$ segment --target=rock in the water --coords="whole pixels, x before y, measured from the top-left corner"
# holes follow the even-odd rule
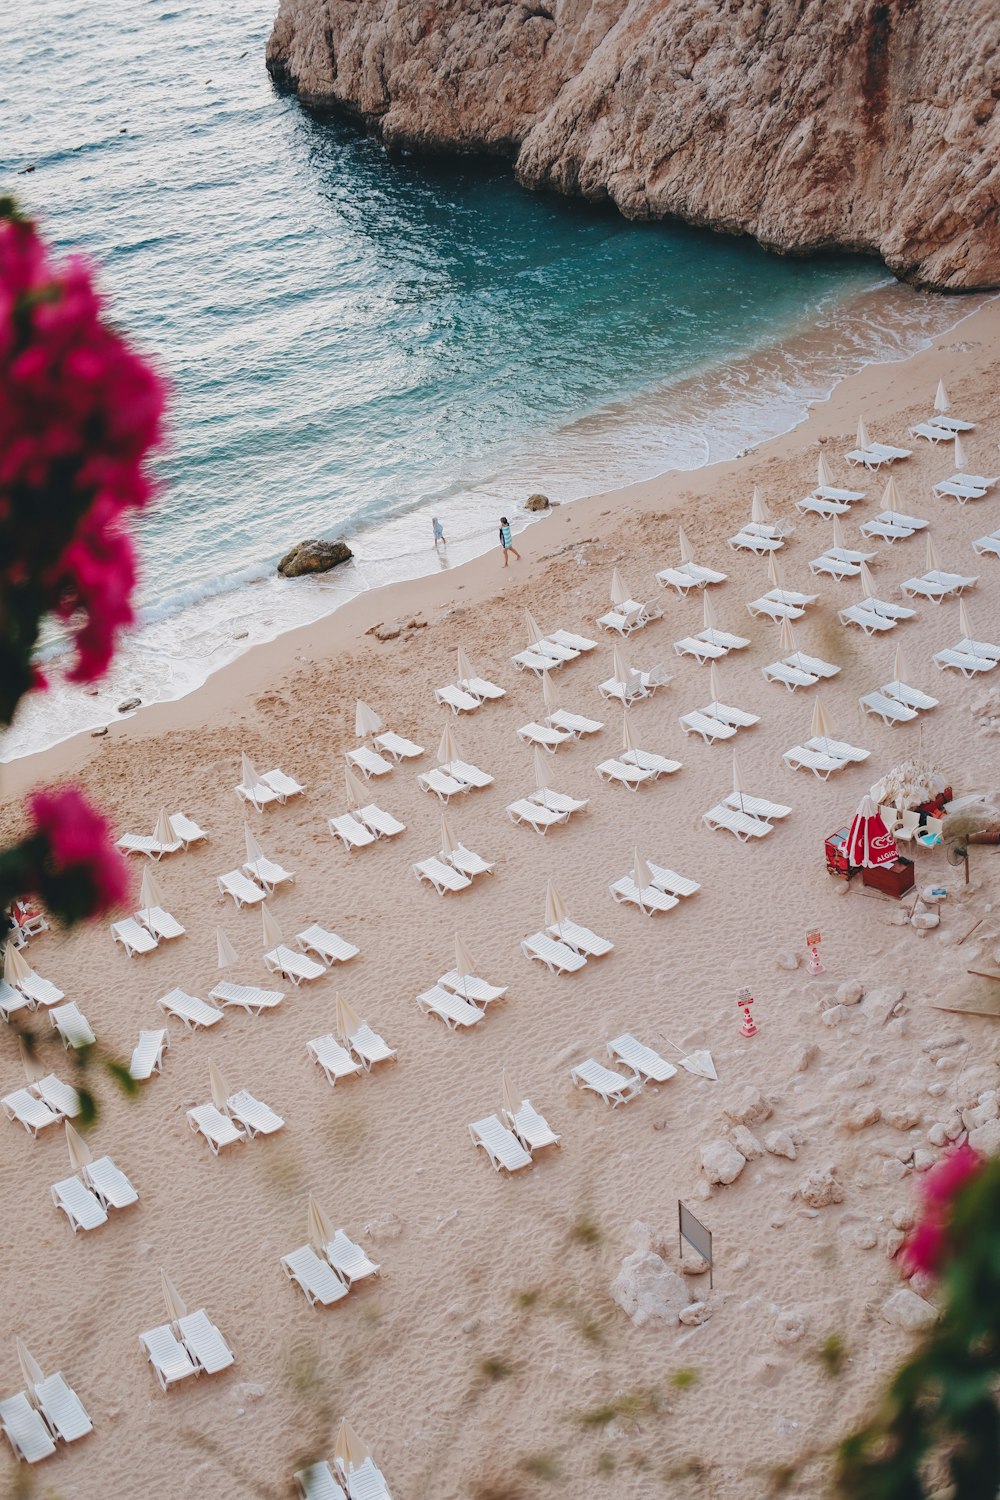
[[[353,555],[347,543],[341,540],[333,541],[311,539],[295,545],[279,562],[277,571],[281,575],[289,578],[324,572],[351,559]]]
[[[811,1172],[804,1178],[797,1191],[802,1200],[811,1207],[819,1208],[842,1202],[844,1198],[844,1190],[830,1170]]]
[[[882,1315],[889,1323],[909,1331],[921,1331],[931,1326],[937,1321],[938,1313],[934,1306],[908,1288],[900,1288],[889,1297],[882,1307]]]
[[[546,495],[539,493],[534,493],[528,497],[524,504],[524,509],[528,511],[535,512],[542,511],[550,508],[550,501]]]
[[[733,1125],[751,1125],[769,1118],[772,1112],[771,1106],[763,1096],[760,1090],[752,1086],[747,1086],[739,1091],[724,1108],[723,1113]]]
[[[700,1151],[702,1167],[709,1182],[721,1185],[731,1184],[746,1167],[746,1159],[732,1142],[723,1137],[700,1146]]]
[[[788,1130],[776,1130],[767,1134],[764,1139],[765,1150],[771,1154],[795,1161],[797,1154],[796,1146]]]
[[[122,713],[127,713],[141,706],[141,698],[133,696],[124,700],[117,705],[117,712]]]
[[[676,1324],[681,1311],[689,1305],[691,1297],[684,1279],[671,1269],[660,1256],[650,1251],[636,1250],[624,1260],[610,1289],[611,1297],[638,1328],[648,1323]]]

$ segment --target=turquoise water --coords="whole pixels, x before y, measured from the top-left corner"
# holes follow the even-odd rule
[[[840,257],[798,262],[765,255],[751,243],[671,226],[636,226],[578,203],[524,192],[496,166],[391,162],[376,143],[346,125],[315,119],[271,85],[262,60],[274,4],[31,1],[0,14],[4,68],[0,84],[0,187],[14,190],[62,248],[82,248],[99,262],[115,315],[166,370],[174,388],[170,449],[161,466],[165,495],[141,526],[144,622],[105,697],[136,689],[146,698],[182,692],[233,651],[234,634],[253,640],[332,606],[338,596],[424,566],[432,511],[445,518],[453,560],[479,548],[499,512],[536,487],[564,500],[676,465],[693,466],[798,419],[804,400],[827,388],[847,364],[891,350],[900,337],[897,316],[869,316],[822,368],[806,356],[779,370],[765,417],[752,362],[817,329],[817,358],[848,299],[871,294],[887,280],[878,263]],[[324,585],[259,584],[289,543],[313,534],[350,536],[359,564]],[[101,705],[60,692],[24,727],[19,749],[99,715]]]

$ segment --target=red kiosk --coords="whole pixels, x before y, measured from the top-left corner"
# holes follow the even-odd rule
[[[861,869],[863,884],[900,899],[915,883],[913,863],[900,857],[897,846],[870,798],[865,796],[851,825],[832,834],[824,841],[827,872],[848,881],[856,869]]]

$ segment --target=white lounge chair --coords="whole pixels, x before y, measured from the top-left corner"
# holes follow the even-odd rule
[[[587,717],[559,708],[547,716],[547,722],[555,728],[564,729],[571,733],[575,738],[579,739],[586,735],[596,733],[604,728],[603,722],[594,720]]]
[[[653,1082],[662,1083],[676,1075],[677,1069],[652,1049],[638,1042],[632,1034],[625,1032],[607,1043],[608,1056],[614,1060],[622,1062],[635,1073]]]
[[[863,748],[855,746],[848,742],[839,741],[829,737],[821,737],[815,736],[805,741],[805,747],[818,753],[855,763],[861,763],[870,758],[871,752]]]
[[[188,1122],[193,1132],[203,1134],[213,1154],[217,1156],[222,1148],[228,1145],[247,1141],[247,1136],[243,1129],[228,1115],[223,1113],[216,1105],[211,1103],[195,1107],[185,1112]]]
[[[490,681],[479,676],[458,679],[457,686],[476,697],[482,702],[498,700],[506,695],[505,690]]]
[[[694,636],[688,636],[674,641],[673,646],[677,656],[688,655],[694,656],[701,665],[707,660],[718,660],[727,654],[726,648]]]
[[[348,1467],[345,1474],[350,1500],[393,1500],[384,1476],[374,1463],[373,1459],[369,1456],[358,1468]]]
[[[412,864],[412,871],[419,880],[425,880],[432,884],[439,895],[464,889],[472,884],[472,880],[453,866],[436,857],[432,857]]]
[[[82,1108],[78,1091],[71,1085],[66,1083],[52,1073],[31,1084],[31,1090],[48,1105],[52,1111],[66,1118],[77,1118]]]
[[[32,1006],[51,1006],[66,998],[64,994],[55,984],[32,970],[22,978],[13,979],[13,986],[23,994]]]
[[[454,760],[438,768],[446,775],[466,783],[470,787],[477,789],[483,789],[494,783],[494,777],[473,764],[463,760]]]
[[[746,607],[753,617],[766,616],[776,621],[787,618],[794,621],[803,617],[805,610],[803,606],[791,604],[781,599],[772,596],[776,591],[771,594],[762,596],[756,600],[748,602]]]
[[[766,681],[784,684],[790,692],[794,692],[797,688],[813,686],[819,681],[818,675],[804,671],[796,667],[791,666],[785,661],[778,661],[761,669]]]
[[[811,572],[815,575],[826,574],[840,581],[847,577],[857,576],[860,572],[860,561],[856,561],[838,554],[837,550],[831,549],[818,557],[811,560],[808,565]]]
[[[95,1194],[75,1175],[52,1185],[51,1195],[54,1205],[65,1212],[74,1234],[79,1229],[89,1231],[107,1223],[107,1212]]]
[[[126,834],[117,840],[117,847],[125,854],[141,854],[158,861],[166,855],[177,852],[185,846],[180,838],[175,841],[163,843],[151,836]]]
[[[177,1327],[185,1348],[201,1373],[215,1374],[231,1366],[235,1360],[235,1356],[218,1328],[208,1317],[203,1308],[177,1319]]]
[[[792,809],[786,805],[775,803],[767,799],[747,794],[732,792],[724,799],[725,805],[730,808],[768,822],[783,819],[791,813]]]
[[[866,636],[885,632],[895,627],[897,621],[859,604],[838,611],[838,618],[844,626],[856,624]]]
[[[347,1500],[345,1493],[335,1478],[328,1461],[324,1460],[294,1472],[294,1477],[302,1500]]]
[[[82,1049],[96,1043],[96,1036],[87,1020],[75,1003],[69,1003],[53,1009],[49,1012],[51,1023],[58,1033],[66,1048]]]
[[[613,951],[615,944],[601,937],[588,928],[566,917],[562,922],[550,925],[547,930],[548,935],[554,939],[565,944],[588,957],[598,957],[605,956]]]
[[[460,975],[457,970],[451,970],[439,979],[438,985],[443,988],[456,994],[462,998],[480,1005],[485,1008],[490,1004],[503,998],[507,993],[508,986],[495,986],[475,975]]]
[[[156,936],[138,924],[133,917],[111,924],[111,934],[114,941],[121,944],[129,957],[150,952],[157,948],[158,940]]]
[[[564,664],[562,660],[556,660],[534,648],[529,648],[518,653],[510,659],[521,670],[531,671],[540,678],[546,672],[557,669]]]
[[[130,1076],[137,1081],[147,1081],[154,1072],[162,1073],[163,1053],[169,1046],[169,1034],[167,1028],[155,1030],[140,1030],[138,1043],[134,1049],[129,1069]]]
[[[488,861],[459,843],[448,855],[442,850],[440,856],[444,861],[451,864],[456,870],[472,879],[477,876],[491,874],[495,868],[495,862]]]
[[[1000,557],[1000,530],[977,539],[972,543],[973,549],[980,556],[992,555]]]
[[[445,772],[442,768],[435,768],[417,776],[417,780],[421,788],[436,795],[440,801],[447,803],[451,796],[467,793],[472,789],[469,783]]]
[[[380,1265],[372,1261],[365,1252],[363,1248],[351,1240],[342,1229],[337,1229],[332,1240],[322,1246],[330,1264],[347,1286],[351,1288],[356,1282],[380,1274]]]
[[[334,1088],[338,1079],[361,1074],[365,1071],[361,1063],[352,1058],[350,1054],[331,1033],[310,1040],[306,1045],[307,1052],[323,1071],[329,1084]]]
[[[669,911],[678,905],[678,898],[654,885],[639,888],[632,875],[628,874],[610,884],[609,889],[613,898],[617,903],[635,905],[646,915]]]
[[[935,485],[932,492],[939,498],[946,498],[955,499],[959,505],[964,505],[968,502],[985,498],[987,492],[986,488],[958,483],[950,478]]]
[[[710,829],[731,831],[744,843],[751,838],[763,837],[772,831],[772,825],[747,813],[732,809],[724,803],[720,803],[703,815],[703,820]]]
[[[978,576],[963,575],[936,570],[929,570],[922,575],[903,581],[900,586],[902,593],[909,597],[922,597],[939,604],[944,598],[962,594],[968,588],[974,587],[978,581]]]
[[[656,578],[662,587],[672,588],[680,597],[684,597],[690,590],[705,586],[706,580],[697,578],[682,568],[668,567],[656,573]]]
[[[635,630],[643,628],[649,621],[644,615],[643,606],[636,601],[627,601],[621,605],[614,607],[603,615],[597,618],[597,623],[604,629],[615,632],[624,638]]]
[[[592,1059],[588,1059],[570,1070],[571,1081],[578,1087],[593,1091],[614,1108],[636,1097],[642,1092],[642,1080],[636,1072],[629,1079]]]
[[[182,842],[185,850],[189,849],[191,844],[204,841],[208,841],[209,835],[199,824],[181,812],[170,813],[170,822],[177,836]]]
[[[665,686],[671,679],[662,667],[655,667],[649,670],[632,671],[628,682],[624,684],[613,677],[598,685],[598,690],[604,698],[616,700],[627,706],[633,702],[653,695],[659,686]]]
[[[699,711],[735,729],[751,727],[760,722],[760,716],[738,708],[715,701]]]
[[[547,637],[534,643],[531,649],[537,654],[561,665],[578,659],[581,653],[577,648],[557,641],[552,637]]]
[[[397,764],[404,759],[420,758],[425,752],[424,748],[407,738],[390,731],[388,731],[374,737],[374,744],[379,750],[383,750],[390,755]]]
[[[397,1050],[390,1047],[382,1037],[370,1027],[367,1022],[364,1022],[345,1039],[367,1073],[375,1063],[395,1059],[398,1055]]]
[[[305,786],[279,768],[261,774],[261,782],[275,792],[282,804],[289,798],[300,795],[306,790]]]
[[[83,1167],[81,1174],[85,1183],[96,1195],[105,1208],[123,1209],[139,1201],[139,1193],[127,1177],[107,1155],[92,1161]]]
[[[238,797],[243,801],[255,807],[259,812],[271,804],[282,800],[274,789],[262,780],[250,786],[240,782],[234,789]]]
[[[548,787],[530,793],[527,800],[549,811],[568,816],[584,810],[589,804],[589,799],[579,799]]]
[[[957,643],[956,650],[994,661],[1000,660],[1000,645],[989,642],[964,638]]]
[[[543,962],[551,973],[563,974],[577,972],[585,966],[587,959],[585,954],[576,951],[566,943],[555,940],[547,932],[539,931],[522,940],[520,946],[525,959]]]
[[[20,1460],[30,1463],[38,1462],[56,1452],[56,1445],[39,1411],[30,1402],[23,1391],[0,1401],[0,1428],[6,1435],[16,1457]]]
[[[33,1388],[33,1398],[54,1437],[67,1443],[79,1440],[93,1431],[93,1425],[78,1395],[68,1384],[61,1373],[57,1372],[36,1383]]]
[[[346,753],[346,760],[360,770],[367,779],[388,774],[393,770],[393,763],[387,760],[369,747],[364,745]]]
[[[157,1001],[157,1006],[165,1014],[181,1021],[188,1030],[201,1026],[206,1027],[213,1025],[220,1021],[223,1015],[222,1011],[197,997],[189,995],[179,988],[175,988]]]
[[[936,413],[928,419],[930,425],[942,429],[953,437],[955,433],[959,433],[974,430],[975,424],[962,419],[958,419],[946,414],[934,412]]]
[[[227,895],[232,897],[238,910],[245,906],[258,904],[266,899],[266,891],[258,885],[240,870],[233,870],[217,877],[217,884],[220,900]]]
[[[952,668],[959,671],[967,679],[977,674],[991,670],[997,665],[996,660],[981,657],[956,649],[948,649],[936,653],[933,658],[939,669]]]
[[[377,835],[352,814],[346,814],[328,818],[328,827],[332,836],[339,837],[347,850],[364,847],[375,843]]]
[[[53,1111],[45,1101],[37,1097],[24,1087],[0,1099],[0,1107],[7,1118],[13,1122],[20,1123],[33,1138],[37,1139],[39,1131],[60,1122],[61,1114]]]
[[[795,502],[796,509],[803,513],[815,514],[823,519],[829,519],[836,515],[845,515],[850,509],[850,502],[823,498],[818,495],[809,495]]]
[[[938,706],[939,700],[900,681],[895,681],[882,685],[880,690],[888,697],[893,698],[908,707],[919,711],[928,711]]]
[[[559,746],[575,737],[567,730],[545,726],[533,721],[517,729],[517,735],[525,744],[536,745],[550,752],[554,752]]]
[[[601,780],[607,783],[616,782],[634,791],[643,783],[656,780],[653,772],[615,758],[610,758],[596,765],[596,771]]]
[[[527,823],[539,834],[544,835],[551,826],[567,822],[570,813],[558,813],[527,799],[520,799],[507,806],[506,810],[508,815],[515,824]]]
[[[686,734],[696,733],[700,735],[706,744],[711,745],[716,739],[728,739],[734,737],[737,732],[735,728],[701,711],[692,711],[680,717],[679,723]]]
[[[531,1156],[511,1130],[504,1125],[494,1114],[469,1125],[468,1129],[474,1144],[483,1149],[491,1163],[497,1171],[505,1170],[511,1174],[532,1164]]]
[[[184,1346],[179,1342],[169,1325],[163,1325],[140,1334],[139,1341],[148,1358],[161,1389],[166,1392],[170,1385],[197,1373],[197,1368]]]
[[[890,445],[870,443],[867,447],[854,449],[844,455],[845,460],[853,465],[862,466],[872,471],[877,471],[883,464],[890,465],[894,462],[912,456],[912,450],[906,450]]]
[[[264,962],[270,972],[280,974],[287,979],[297,988],[303,981],[308,982],[323,977],[327,972],[326,966],[305,954],[291,949],[282,943],[264,955]]]
[[[879,691],[873,691],[859,698],[860,705],[864,712],[880,717],[887,726],[911,721],[918,716],[915,710]]]
[[[727,544],[734,550],[748,550],[760,555],[767,555],[775,552],[784,546],[784,540],[780,537],[761,535],[748,527],[744,527],[736,534],[728,539]]]
[[[12,1016],[22,1010],[34,1009],[34,1002],[28,997],[12,986],[5,979],[0,979],[0,1021],[7,1023]]]
[[[371,803],[358,811],[358,817],[370,831],[380,838],[394,838],[406,830],[406,825],[389,812]]]
[[[288,871],[279,863],[271,860],[265,856],[252,861],[244,862],[243,871],[249,878],[258,882],[270,896],[280,884],[294,882],[295,874]]]
[[[843,769],[849,762],[845,759],[839,759],[808,748],[804,746],[796,746],[783,753],[783,760],[790,768],[809,770],[820,779],[827,780],[832,773]]]
[[[210,993],[210,999],[216,1001],[224,1008],[229,1006],[243,1010],[252,1017],[258,1017],[263,1011],[277,1007],[285,997],[283,992],[267,990],[254,986],[246,986],[223,980],[218,982]]]
[[[655,778],[665,775],[672,775],[682,768],[682,763],[672,760],[657,753],[640,749],[636,749],[621,752],[618,758],[623,763],[652,773]]]
[[[315,923],[297,935],[296,940],[300,948],[306,952],[314,952],[329,966],[337,962],[346,962],[361,953],[358,947]]]
[[[529,1100],[523,1100],[516,1112],[512,1113],[505,1109],[501,1111],[501,1117],[527,1151],[531,1153],[549,1146],[559,1144],[560,1138],[551,1128],[541,1114],[534,1108]]]
[[[663,891],[681,898],[686,898],[698,892],[701,888],[700,883],[682,875],[667,867],[661,867],[651,861],[647,861],[653,884]]]
[[[143,926],[160,941],[172,940],[184,935],[186,930],[174,916],[161,907],[154,906],[135,913],[135,920]]]
[[[482,700],[454,684],[447,684],[434,692],[435,699],[438,703],[449,706],[456,715],[460,712],[472,712],[482,706]]]
[[[727,581],[728,575],[721,571],[704,566],[692,561],[680,563],[680,571],[692,577],[696,583],[703,585],[718,585]]]
[[[226,1105],[228,1113],[246,1133],[251,1140],[258,1135],[270,1135],[284,1127],[284,1119],[264,1102],[260,1101],[247,1090],[243,1088],[227,1098]]]
[[[919,423],[908,429],[911,436],[924,438],[936,446],[942,442],[954,440],[954,432],[944,428],[929,420],[930,421]]]
[[[598,643],[594,640],[563,628],[548,632],[547,640],[556,644],[572,650],[579,654],[585,654],[595,650]]]
[[[439,985],[435,985],[417,997],[418,1006],[424,1015],[434,1015],[443,1021],[450,1030],[475,1024],[483,1019],[484,1012],[458,995],[449,992]]]

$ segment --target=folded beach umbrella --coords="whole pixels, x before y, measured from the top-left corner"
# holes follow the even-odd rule
[[[441,813],[441,851],[445,854],[449,855],[455,852],[459,845],[459,841],[455,837],[445,812]]]
[[[515,1117],[519,1107],[516,1101],[516,1092],[505,1069],[502,1073],[502,1103],[503,1109],[511,1120]]]
[[[898,512],[901,508],[900,498],[895,477],[891,475],[884,489],[881,501],[883,508],[891,512]]]
[[[707,588],[703,594],[703,630],[713,632],[717,629],[717,622],[714,611],[714,606]]]
[[[632,669],[628,666],[622,647],[616,646],[613,649],[613,679],[624,686],[628,685],[632,676]]]
[[[530,611],[526,609],[523,612],[528,632],[529,644],[534,645],[540,643],[544,638],[544,636]]]
[[[652,886],[652,875],[647,863],[635,847],[633,865],[633,880],[640,893]]]
[[[224,1113],[227,1113],[227,1102],[231,1092],[220,1070],[214,1062],[209,1062],[209,1069],[210,1089],[212,1100],[217,1109]]]
[[[438,763],[442,766],[462,758],[458,746],[450,721],[445,725],[438,748]]]
[[[547,757],[540,747],[535,746],[533,750],[533,760],[535,783],[535,790],[543,792],[549,787],[546,763]]]
[[[753,523],[760,524],[770,524],[770,519],[758,488],[755,486],[753,491],[751,513],[751,519]]]
[[[894,671],[893,684],[905,684],[907,680],[905,664],[903,654],[902,646],[898,643],[895,650],[894,663]]]
[[[456,932],[455,939],[456,972],[462,977],[475,976],[477,972],[477,965],[462,937]]]
[[[779,639],[780,649],[785,655],[796,654],[798,650],[793,626],[791,620],[786,616],[781,620]]]
[[[956,471],[962,471],[966,468],[967,460],[967,456],[965,450],[964,442],[960,434],[956,433],[954,437],[954,448],[953,452],[954,464]]]
[[[31,1355],[21,1338],[17,1337],[15,1341],[18,1360],[23,1380],[29,1391],[33,1391],[35,1387],[41,1384],[45,1378],[41,1368]]]
[[[3,963],[3,975],[6,980],[14,984],[29,978],[33,971],[29,963],[19,949],[15,948],[12,942],[8,942],[2,951]]]
[[[943,380],[939,380],[934,403],[934,408],[937,413],[944,414],[950,409],[950,400],[946,389]]]
[[[238,955],[229,938],[221,928],[217,927],[217,966],[220,970],[230,967],[238,962]]]
[[[857,429],[856,444],[857,449],[863,452],[871,446],[863,416],[859,416]]]
[[[695,553],[685,533],[683,526],[678,526],[678,533],[681,563],[690,563],[694,561]]]
[[[815,701],[812,713],[810,734],[813,738],[824,739],[830,739],[830,729],[826,714],[821,700],[818,696]]]
[[[733,792],[739,799],[741,811],[745,811],[744,804],[744,798],[747,794],[736,752],[734,751],[732,755],[733,785]]]
[[[160,1270],[161,1288],[170,1321],[175,1324],[187,1315],[187,1307],[169,1278],[161,1266]]]
[[[268,909],[266,902],[261,902],[262,936],[263,947],[265,952],[278,947],[283,943],[283,936],[280,926]]]
[[[610,596],[613,604],[620,605],[631,597],[621,577],[619,570],[616,566],[612,572]]]
[[[457,669],[456,684],[469,681],[477,676],[464,648],[458,646],[456,655]]]
[[[309,1240],[320,1255],[324,1254],[325,1246],[334,1240],[336,1232],[333,1223],[313,1195],[309,1194],[307,1220]]]
[[[973,639],[973,632],[971,621],[966,603],[964,599],[960,599],[959,604],[959,612],[960,628],[963,638],[969,640]]]
[[[551,675],[548,671],[541,674],[543,699],[548,715],[554,714],[558,707],[558,701],[555,690],[551,681]]]
[[[711,703],[713,706],[720,703],[721,699],[717,677],[716,662],[710,662],[709,667],[709,678],[711,697]]]
[[[364,785],[353,771],[349,765],[345,765],[345,783],[349,806],[354,809],[368,805],[369,798]]]
[[[44,1064],[26,1042],[22,1034],[17,1034],[17,1040],[18,1050],[28,1085],[33,1084],[46,1076],[46,1069]]]
[[[370,1448],[354,1431],[345,1418],[341,1424],[335,1443],[335,1457],[343,1466],[345,1474],[349,1474],[351,1470],[359,1469],[372,1455]]]
[[[91,1163],[93,1159],[91,1150],[82,1137],[66,1119],[64,1122],[65,1136],[69,1159],[72,1170],[76,1173],[81,1172],[83,1168]]]
[[[862,590],[862,600],[877,598],[874,581],[866,562],[861,562],[859,569],[859,583]]]
[[[264,851],[256,839],[249,825],[245,822],[245,845],[247,861],[253,863],[265,858]]]
[[[626,706],[623,710],[623,721],[622,748],[623,752],[635,752],[639,748],[634,738],[630,716],[628,708]]]
[[[839,516],[834,515],[832,519],[832,526],[833,538],[832,547],[840,549],[844,549],[846,545],[842,524]]]
[[[817,476],[817,488],[828,488],[832,487],[832,481],[827,466],[824,453],[820,453],[818,461]]]
[[[260,777],[253,763],[246,752],[242,752],[241,758],[242,770],[242,784],[246,789],[251,790],[260,784]]]
[[[935,545],[929,533],[926,540],[926,547],[925,564],[927,571],[941,571],[941,566],[940,559]]]
[[[154,839],[163,844],[172,844],[178,842],[176,832],[168,815],[165,808],[161,808],[153,834]]]
[[[781,569],[774,552],[770,552],[768,559],[768,576],[773,588],[780,590],[783,588]]]
[[[363,700],[356,700],[355,727],[356,738],[363,738],[371,734],[375,734],[384,727],[383,721]]]
[[[706,1050],[700,1049],[680,1058],[680,1065],[693,1075],[716,1081],[718,1077],[711,1054]]]
[[[140,905],[139,910],[144,913],[148,913],[152,908],[161,908],[165,906],[165,900],[147,860],[144,866],[141,879],[140,892]]]
[[[556,927],[561,931],[562,926],[568,917],[568,912],[561,896],[550,877],[547,882],[545,901],[545,922],[547,927]]]
[[[851,866],[864,868],[871,868],[894,863],[898,856],[896,843],[887,829],[871,797],[867,795],[862,798],[849,830],[847,845],[847,856]]]
[[[335,1004],[337,1035],[345,1041],[359,1030],[362,1023],[360,1017],[352,1005],[338,991]]]

